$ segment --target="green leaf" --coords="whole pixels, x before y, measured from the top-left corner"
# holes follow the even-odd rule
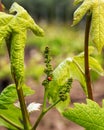
[[[74,13],[73,25],[71,26],[73,26],[80,22],[80,21],[87,12],[89,10],[90,10],[91,7],[93,2],[90,0],[84,0],[82,4],[80,6]],[[79,3],[79,1],[75,1],[75,3]]]
[[[81,54],[72,58],[68,58],[66,59],[60,64],[59,65],[54,71],[53,74],[53,80],[50,82],[49,87],[49,91],[48,93],[50,102],[52,103],[52,101],[54,102],[58,100],[59,98],[59,92],[62,88],[63,90],[64,85],[69,78],[72,78],[74,81],[74,79],[79,81],[86,95],[87,95],[87,89],[85,80],[84,65],[84,53],[81,53]],[[99,64],[97,60],[90,56],[89,57],[89,61],[90,69],[94,70],[96,72],[100,75],[104,75],[104,71],[100,64]],[[70,99],[70,94],[69,97]],[[67,104],[68,106],[68,101]]]
[[[10,84],[12,85],[7,86],[2,92],[0,96],[0,126],[5,126],[6,128],[10,128],[10,130],[18,130],[18,128],[16,128],[9,124],[6,120],[9,120],[9,121],[13,122],[17,126],[22,128],[23,127],[21,122],[22,122],[21,110],[15,107],[13,103],[18,99],[17,92],[16,93],[16,88],[15,84]],[[23,85],[22,90],[23,88],[24,96],[26,96],[34,94],[34,90],[33,90],[29,87],[25,85]],[[7,119],[5,120],[4,121],[4,118]],[[5,117],[3,118],[1,117]]]
[[[12,85],[7,86],[2,92],[0,95],[0,109],[7,107],[9,106],[7,105],[14,103],[18,98],[16,90],[15,84],[10,84]],[[34,91],[29,87],[25,85],[23,85],[22,89],[23,87],[24,96],[26,96],[34,94]]]
[[[53,80],[50,82],[49,87],[50,87],[49,90],[50,88],[49,94],[53,99],[54,100],[56,101],[57,98],[55,97],[59,96],[57,94],[59,91],[60,90],[62,89],[65,83],[68,79],[72,77],[73,78],[75,79],[75,77],[73,77],[74,73],[73,75],[74,72],[77,73],[81,73],[81,77],[82,75],[82,74],[79,70],[77,66],[75,66],[74,62],[73,64],[73,59],[72,58],[68,58],[65,60],[60,64],[59,65],[54,71],[53,74]],[[74,66],[74,69],[78,69],[75,71],[73,69]],[[77,75],[79,76],[80,74]]]
[[[73,79],[77,79],[76,78],[80,80],[82,82],[83,82],[84,85],[82,86],[85,86],[85,79],[83,74],[79,69],[73,62],[73,59],[72,58],[68,58],[64,61],[54,70],[53,75],[53,79],[50,83],[49,85],[48,96],[50,103],[54,103],[59,99],[59,95],[60,89],[61,91],[64,87],[64,85],[68,79],[72,77]],[[61,112],[66,108],[68,107],[70,102],[70,97],[68,93],[67,98],[68,99],[64,101],[59,103],[60,104],[56,105],[57,109]],[[71,89],[71,86],[70,87]]]
[[[89,64],[90,70],[92,70],[98,73],[99,75],[104,76],[104,71],[100,64],[99,63],[96,59],[90,56],[89,57]],[[83,72],[84,70],[84,55],[83,54],[81,55],[75,56],[74,59],[76,63],[77,61],[77,63],[80,67],[82,70]]]
[[[12,30],[12,31],[9,36],[9,38],[6,43],[7,43],[8,50],[10,55],[11,67],[11,71],[13,78],[15,77],[15,82],[17,86],[17,87],[21,87],[21,84],[25,83],[24,82],[24,72],[25,74],[24,69],[24,50],[27,37],[27,30],[30,29],[34,34],[38,36],[42,36],[44,35],[44,31],[39,27],[28,13],[24,8],[15,2],[14,2],[11,7],[9,11],[14,16],[12,20],[10,21],[9,26],[10,30]]]
[[[69,66],[70,68],[71,77],[74,79],[79,81],[83,89],[87,96],[87,89],[85,79],[84,71],[78,63],[77,60],[76,61],[73,57],[73,61],[71,65]]]
[[[69,66],[70,62],[69,62],[67,60],[63,61],[54,71],[53,74],[53,78],[49,85],[49,91],[48,89],[49,93],[48,91],[49,97],[49,99],[52,103],[52,101],[55,102],[59,99],[59,92],[64,86],[64,85],[69,78],[70,78],[70,70]]]
[[[104,24],[104,16],[103,18],[104,10],[104,1],[102,0],[93,0],[95,1],[89,0],[84,0],[82,4],[79,7],[74,13],[74,15],[73,26],[77,24],[83,17],[88,11],[91,11],[92,15],[91,26],[91,30],[92,40],[99,52],[101,52],[102,48],[104,45],[104,34],[103,36],[104,32],[104,28],[103,30]],[[80,3],[80,0],[76,0],[75,3],[75,4]]]
[[[23,125],[22,120],[21,110],[17,108],[13,105],[9,105],[8,109],[0,109],[0,126],[3,126],[11,130],[18,130],[19,128],[23,129]],[[11,122],[17,126],[17,128],[7,122],[7,120]]]
[[[14,2],[11,7],[9,11],[10,15],[11,14],[17,13],[16,14],[12,22],[14,23],[11,23],[11,27],[15,30],[21,30],[21,32],[23,28],[23,30],[26,29],[31,29],[35,35],[39,36],[43,36],[44,34],[43,28],[42,30],[35,22],[25,9],[21,6],[15,2]],[[15,26],[14,24],[15,22]]]
[[[74,104],[74,108],[70,108],[64,112],[63,113],[64,116],[68,119],[76,123],[89,130],[104,130],[104,108],[102,108],[95,102],[88,99],[87,100],[87,104],[83,104],[82,102],[82,104],[76,103]]]
[[[92,25],[91,30],[92,40],[95,44],[99,52],[101,52],[103,45],[104,47],[104,41],[103,43],[104,39],[104,34],[103,36],[104,32],[104,28],[103,30],[104,24],[104,17],[103,16],[104,12],[103,7],[104,9],[104,1],[100,0],[101,1],[95,0],[92,7],[93,8],[92,13],[92,24],[91,22]]]
[[[0,12],[0,44],[4,42],[2,41],[5,40],[5,39],[11,32],[12,31],[9,27],[10,22],[13,18],[13,16],[2,12]]]
[[[104,71],[100,64],[99,63],[95,58],[91,57],[89,58],[90,68],[96,72],[101,76],[104,76]]]

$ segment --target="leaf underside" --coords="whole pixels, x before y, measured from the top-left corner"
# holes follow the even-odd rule
[[[59,65],[54,71],[53,74],[53,79],[50,83],[49,85],[49,89],[48,96],[50,103],[57,101],[59,98],[59,90],[61,90],[64,86],[65,82],[70,78],[78,80],[80,82],[81,86],[83,89],[86,95],[87,95],[87,90],[84,73],[84,53],[81,53],[81,54],[72,58],[68,58],[66,59],[60,64]],[[90,69],[98,73],[98,74],[103,76],[104,75],[104,71],[100,64],[97,61],[97,60],[90,56],[89,55],[89,59]],[[66,107],[68,106],[70,102],[67,102]],[[69,101],[70,99],[70,93],[69,95]],[[60,108],[60,105],[59,106]]]

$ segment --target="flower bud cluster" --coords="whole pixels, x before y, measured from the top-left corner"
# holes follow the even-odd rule
[[[67,93],[69,93],[71,88],[72,82],[73,81],[71,77],[69,80],[68,78],[68,80],[64,86],[62,88],[59,93],[59,96],[60,100],[65,101],[67,98]]]
[[[49,63],[51,62],[50,51],[48,47],[46,47],[44,53],[44,55],[45,61],[44,61],[46,66],[44,70],[45,75],[46,73],[46,78],[42,83],[42,85],[46,87],[52,79],[53,77],[52,71],[53,73],[52,65]]]

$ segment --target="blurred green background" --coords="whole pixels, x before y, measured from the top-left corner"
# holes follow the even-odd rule
[[[37,37],[32,34],[32,32],[28,31],[28,38],[26,43],[25,54],[25,63],[26,75],[26,79],[30,79],[31,78],[35,80],[36,81],[40,81],[41,77],[45,74],[43,74],[44,66],[43,52],[45,47],[49,45],[51,52],[53,68],[54,68],[63,60],[68,57],[73,56],[83,51],[84,43],[84,29],[85,23],[83,20],[78,26],[74,27],[71,27],[72,22],[72,18],[75,7],[73,7],[73,0],[1,0],[7,10],[10,8],[11,4],[15,1],[17,2],[25,8],[35,20],[37,24],[41,26],[44,30],[45,32],[45,36],[43,37]],[[9,63],[7,50],[5,44],[1,44],[3,45],[0,45],[0,81],[1,79],[0,87],[4,87],[11,82],[14,82],[11,80],[10,67],[10,63]],[[97,56],[97,57],[102,64],[102,56]],[[94,73],[93,76],[96,79],[97,76]]]
[[[32,16],[38,20],[42,20],[44,19],[50,22],[55,20],[60,21],[69,21],[69,20],[72,15],[73,10],[72,1],[74,0],[2,0],[2,1],[6,7],[7,8],[9,9],[12,3],[15,1],[17,2],[27,9],[27,10]]]

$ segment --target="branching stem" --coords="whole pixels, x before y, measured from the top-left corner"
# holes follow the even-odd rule
[[[89,36],[91,21],[91,16],[90,12],[88,12],[86,22],[85,35],[85,42],[84,51],[84,55],[85,59],[84,57],[85,61],[85,74],[86,82],[88,93],[88,98],[92,100],[93,100],[93,96],[92,92],[91,81],[89,69],[89,57],[88,50]]]
[[[59,100],[54,103],[48,107],[46,106],[47,98],[48,91],[47,87],[48,89],[48,85],[45,89],[44,94],[44,98],[43,103],[42,110],[34,125],[33,126],[32,130],[36,130],[37,127],[39,123],[45,114],[58,103],[62,100]]]
[[[59,100],[57,101],[53,104],[49,106],[46,110],[42,110],[42,111],[39,116],[32,129],[32,130],[36,130],[37,127],[39,123],[45,114],[51,109],[58,103],[62,100]]]

